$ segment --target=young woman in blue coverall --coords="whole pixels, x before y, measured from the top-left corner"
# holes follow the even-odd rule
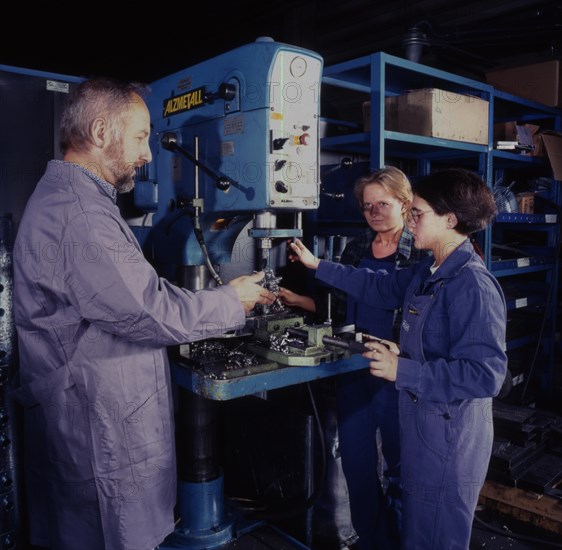
[[[428,176],[415,185],[409,225],[413,234],[415,247],[432,250],[433,255],[410,267],[387,274],[319,260],[298,240],[292,245],[293,258],[316,270],[316,278],[344,291],[372,306],[404,307],[400,335],[400,349],[380,343],[370,343],[366,354],[372,376],[394,382],[399,392],[400,414],[401,469],[403,492],[403,507],[401,545],[403,549],[468,549],[471,527],[480,490],[485,480],[493,442],[492,399],[500,391],[507,369],[505,349],[506,307],[502,290],[473,248],[468,235],[484,228],[496,213],[493,195],[481,178],[469,171],[461,169],[447,169]]]
[[[390,549],[398,547],[401,509],[400,455],[398,409],[398,392],[394,384],[382,378],[373,377],[367,368],[338,376],[336,382],[337,417],[339,448],[344,473],[348,489],[352,524],[359,538],[357,545],[359,550]],[[341,263],[390,273],[397,269],[403,269],[428,254],[413,247],[413,236],[404,223],[412,202],[411,185],[406,175],[396,167],[385,167],[357,180],[354,187],[354,195],[369,227],[364,233],[350,242],[343,251]],[[333,319],[356,325],[356,330],[388,340],[397,340],[401,310],[367,306],[363,300],[347,299],[343,293],[337,292],[333,307]],[[279,295],[285,304],[316,312],[315,301],[282,288]],[[378,473],[377,428],[380,433],[385,464],[384,473],[386,491],[382,488]]]

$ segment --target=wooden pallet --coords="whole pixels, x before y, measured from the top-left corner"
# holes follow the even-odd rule
[[[480,494],[480,503],[486,506],[523,522],[530,523],[547,531],[562,535],[562,499],[547,495],[523,490],[518,488],[506,486],[494,481],[486,481]]]

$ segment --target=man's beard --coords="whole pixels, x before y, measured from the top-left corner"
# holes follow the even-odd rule
[[[124,162],[121,144],[113,142],[108,148],[106,155],[107,168],[112,176],[113,184],[119,194],[130,192],[134,187],[134,179],[136,174],[134,164]]]

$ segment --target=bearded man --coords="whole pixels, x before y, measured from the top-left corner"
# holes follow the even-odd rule
[[[152,160],[149,146],[150,118],[141,86],[93,78],[80,84],[69,97],[61,120],[61,150],[65,159],[50,161],[27,206],[20,225],[14,248],[14,303],[20,355],[20,386],[13,394],[24,406],[24,466],[31,544],[59,550],[149,550],[158,544],[173,530],[176,477],[172,399],[166,346],[211,336],[209,327],[224,332],[245,323],[245,315],[256,303],[271,304],[276,296],[257,284],[263,274],[240,277],[221,287],[192,293],[158,276],[143,256],[137,240],[121,216],[116,203],[117,194],[133,189],[135,170]]]

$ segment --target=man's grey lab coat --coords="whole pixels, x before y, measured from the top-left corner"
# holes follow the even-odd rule
[[[174,529],[173,510],[176,494],[176,473],[172,401],[166,346],[206,337],[244,324],[244,310],[232,286],[192,293],[161,278],[144,258],[136,239],[109,194],[90,174],[74,164],[51,161],[30,200],[21,222],[14,249],[14,302],[19,341],[21,387],[14,394],[25,406],[25,479],[30,516],[31,543],[59,550],[143,550],[152,548]]]

